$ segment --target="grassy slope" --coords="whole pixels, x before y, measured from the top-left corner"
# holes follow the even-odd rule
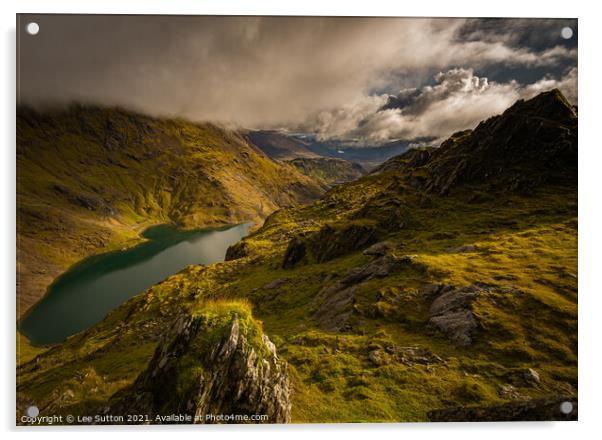
[[[210,226],[260,220],[275,210],[311,200],[322,192],[320,186],[290,166],[273,161],[237,134],[209,124],[195,124],[179,119],[156,119],[113,108],[83,107],[74,106],[66,110],[40,114],[28,109],[19,109],[17,121],[18,273],[19,317],[41,297],[51,281],[72,264],[89,255],[130,245],[140,240],[140,231],[152,224],[171,222],[185,228]]]
[[[399,183],[395,172],[368,176],[350,184],[337,187],[318,203],[273,214],[264,227],[248,239],[254,252],[249,257],[205,267],[191,267],[129,301],[96,327],[73,338],[20,369],[19,398],[43,403],[54,410],[67,411],[104,402],[112,393],[132,381],[148,362],[162,330],[179,311],[205,300],[244,298],[254,303],[254,315],[264,321],[264,329],[278,347],[280,356],[290,363],[293,383],[293,420],[297,422],[425,420],[427,410],[454,404],[485,404],[504,400],[498,393],[500,385],[512,383],[523,397],[575,393],[577,371],[577,246],[576,231],[577,199],[573,188],[545,187],[528,197],[489,193],[476,203],[473,196],[480,190],[465,187],[452,198],[431,196],[429,203],[417,203],[420,196]],[[415,263],[385,278],[365,282],[357,288],[353,330],[335,334],[320,330],[312,317],[312,299],[323,286],[333,283],[350,269],[369,260],[358,251],[325,263],[302,265],[294,269],[281,269],[282,257],[290,237],[354,215],[367,204],[386,200],[398,200],[411,221],[406,228],[383,236],[395,246],[396,255],[416,254]],[[472,347],[454,348],[444,337],[426,326],[430,301],[417,294],[416,288],[435,281],[464,285],[478,281],[520,289],[521,295],[494,293],[481,296],[473,307],[481,323]],[[427,347],[444,360],[440,363],[408,366],[397,362],[378,367],[368,360],[370,350],[390,345]],[[521,381],[523,369],[533,367],[541,374],[542,384],[532,388]],[[462,244],[477,244],[477,253],[449,254],[442,250]],[[289,281],[278,289],[265,288],[270,281],[281,278]],[[364,311],[373,304],[381,310],[381,317],[374,319]],[[60,400],[69,389],[75,395],[66,401]]]
[[[444,192],[426,192],[414,183],[428,173],[429,167],[409,168],[399,165],[334,188],[316,203],[276,212],[267,219],[263,227],[244,240],[245,257],[209,266],[191,266],[122,305],[98,325],[45,352],[18,369],[18,399],[22,406],[33,401],[46,413],[82,413],[105,404],[112,394],[131,383],[147,364],[163,333],[183,310],[201,310],[207,302],[218,300],[223,304],[245,300],[252,304],[254,317],[263,321],[263,328],[289,365],[294,389],[292,417],[294,422],[425,421],[429,410],[452,405],[485,405],[520,398],[577,394],[577,179],[551,180],[515,193],[500,186],[459,180]],[[379,239],[389,242],[392,254],[407,263],[386,276],[358,283],[348,330],[326,332],[314,316],[316,294],[372,259],[357,249],[318,264],[314,256],[288,270],[282,268],[284,254],[293,238],[310,244],[325,224],[331,227],[324,243],[336,244],[351,224],[375,228]],[[442,283],[465,286],[480,282],[491,286],[471,305],[479,323],[470,346],[457,347],[436,330],[427,325],[432,298],[421,293],[425,284]],[[368,358],[372,351],[392,347],[423,347],[441,359],[426,364],[393,361],[378,366]],[[516,169],[500,170],[496,182],[515,182]],[[527,368],[536,369],[542,381],[535,386],[522,377]],[[476,245],[473,252],[450,253],[445,250],[462,245]],[[503,393],[512,384],[514,397]],[[488,125],[499,126],[494,119]]]

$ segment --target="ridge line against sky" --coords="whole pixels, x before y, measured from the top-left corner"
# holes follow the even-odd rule
[[[42,107],[49,104],[77,102],[122,106],[157,116],[176,116],[249,128],[277,129],[314,134],[319,140],[340,140],[358,145],[377,145],[395,139],[444,138],[455,131],[473,127],[480,121],[505,109],[518,100],[558,86],[572,103],[577,104],[577,19],[438,19],[416,18],[172,16],[30,15],[21,18],[40,23],[40,33],[33,37],[20,30],[19,103]],[[560,35],[563,27],[571,27],[574,35],[568,40]]]

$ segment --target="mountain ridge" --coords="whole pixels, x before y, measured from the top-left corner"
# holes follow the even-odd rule
[[[456,185],[475,181],[487,185],[491,182],[510,191],[527,191],[547,181],[571,179],[576,183],[577,169],[577,148],[576,135],[577,113],[558,89],[543,93],[529,100],[519,100],[502,114],[483,121],[473,130],[465,130],[453,134],[438,148],[425,148],[413,149],[380,165],[373,172],[390,171],[396,169],[424,169],[424,175],[415,177],[417,186],[429,192],[447,193]]]
[[[577,156],[576,115],[566,111],[566,100],[544,97],[545,115],[552,115],[554,123],[542,122],[538,100],[519,103],[520,119],[511,113],[484,122],[474,130],[455,134],[440,150],[416,149],[389,161],[370,174],[334,187],[313,203],[274,211],[258,229],[233,247],[227,262],[205,266],[191,266],[135,297],[113,311],[104,321],[18,366],[18,402],[39,402],[43,412],[78,414],[104,406],[129,388],[153,363],[154,353],[164,352],[161,341],[180,316],[189,312],[215,314],[211,301],[221,301],[220,310],[239,309],[237,301],[244,301],[278,350],[278,357],[287,363],[291,389],[291,422],[379,422],[428,421],[432,417],[458,417],[457,407],[473,408],[466,417],[482,414],[491,417],[542,413],[539,403],[577,397],[577,186],[573,166]],[[514,157],[497,153],[516,144],[546,152],[567,174],[563,176],[530,159],[519,169]],[[514,119],[525,122],[509,135],[525,134],[526,143],[507,142],[511,137],[492,138],[490,134]],[[505,159],[510,172],[502,171],[485,180],[474,164],[493,165],[482,173],[497,169],[498,159]],[[530,184],[511,186],[517,173]],[[220,346],[212,340],[205,340],[202,351]],[[452,159],[456,152],[456,163],[467,163],[458,173]],[[530,133],[548,134],[550,138],[532,137]],[[434,171],[439,170],[446,178],[438,181]]]

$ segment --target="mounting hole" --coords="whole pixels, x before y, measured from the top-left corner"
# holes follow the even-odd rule
[[[573,31],[571,27],[563,27],[561,31],[561,37],[568,40],[569,39],[571,39],[573,35]]]
[[[37,35],[39,32],[40,28],[37,22],[31,22],[26,25],[26,32],[30,35]]]
[[[567,415],[572,413],[573,409],[573,405],[571,402],[567,401],[563,402],[562,402],[560,406],[560,410],[562,413]]]
[[[38,416],[39,414],[39,408],[36,406],[31,406],[26,409],[26,415],[29,417],[34,418]]]

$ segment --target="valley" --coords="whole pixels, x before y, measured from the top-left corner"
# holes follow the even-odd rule
[[[271,158],[245,136],[209,125],[149,118],[119,110],[77,107],[51,117],[29,112],[20,112],[18,122],[18,265],[22,313],[41,297],[50,280],[85,256],[141,242],[140,231],[153,224],[171,223],[186,229],[254,221],[257,225],[247,237],[229,247],[224,262],[191,265],[124,302],[99,323],[38,354],[31,346],[17,369],[17,408],[36,403],[44,414],[120,414],[128,407],[152,416],[181,411],[197,414],[254,411],[269,415],[269,422],[392,422],[453,419],[457,407],[481,408],[491,420],[504,419],[503,405],[577,398],[577,112],[557,89],[518,103],[470,130],[455,133],[438,148],[409,149],[366,172],[339,162],[324,176],[324,159],[312,156]]]
[[[297,171],[294,167],[272,160],[238,134],[210,124],[195,124],[179,119],[157,119],[121,109],[74,105],[66,109],[51,110],[42,113],[26,108],[19,109],[17,120],[17,205],[17,265],[18,317],[23,316],[44,294],[48,285],[70,266],[88,256],[130,247],[143,241],[142,232],[151,225],[169,223],[183,229],[220,226],[249,222],[258,223],[275,210],[310,201],[325,192],[323,186]]]

